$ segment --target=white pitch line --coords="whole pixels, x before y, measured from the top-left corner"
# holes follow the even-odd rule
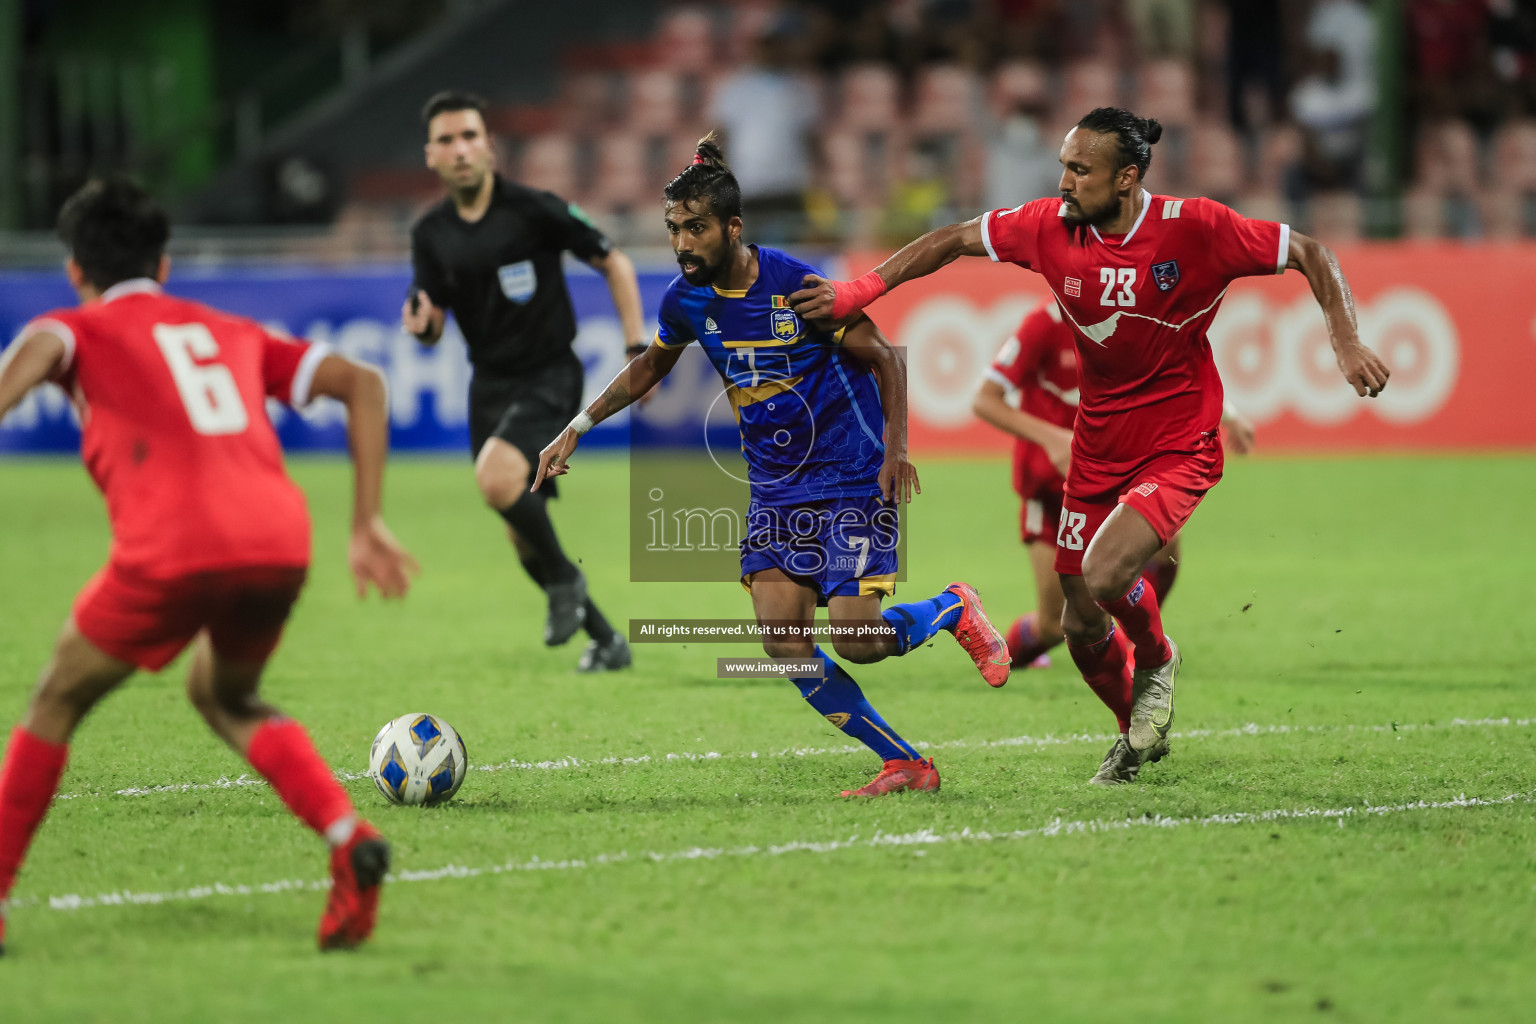
[[[997,832],[968,828],[943,832],[927,829],[895,834],[878,831],[868,839],[794,840],[766,846],[692,847],[664,852],[650,851],[632,854],[627,851],[559,860],[532,859],[479,867],[448,865],[433,869],[395,871],[387,879],[392,884],[481,877],[528,871],[572,871],[625,862],[665,863],[728,858],[773,857],[794,853],[825,854],[854,848],[887,849],[961,843],[984,843],[1145,829],[1168,829],[1304,821],[1335,820],[1342,829],[1347,819],[1378,817],[1409,812],[1531,804],[1536,790],[1491,798],[1459,796],[1443,801],[1416,801],[1389,805],[1333,808],[1278,808],[1260,812],[1238,811],[1187,817],[1154,816],[1138,818],[1065,821],[1058,818],[1036,828]],[[119,891],[89,896],[70,894],[46,897],[46,905],[54,911],[72,911],[113,906],[155,905],[205,899],[217,896],[247,896],[325,890],[330,881],[286,879],[264,883],[230,885],[218,882],[185,889],[160,892]],[[40,899],[13,900],[13,908],[38,904]]]
[[[486,772],[517,770],[557,770],[600,766],[678,763],[721,760],[819,756],[859,753],[868,750],[859,744],[818,747],[802,747],[763,752],[681,752],[621,757],[582,758],[572,755],[553,760],[527,762],[514,759],[488,764],[471,765],[471,770]],[[1454,719],[1445,724],[1390,723],[1379,725],[1259,725],[1253,722],[1237,728],[1173,731],[1173,738],[1194,739],[1347,732],[1385,733],[1441,730],[1447,728],[1529,727],[1536,724],[1536,718],[1504,718]],[[1024,747],[1040,748],[1084,744],[1108,744],[1116,738],[1110,734],[1075,734],[1035,736],[1024,735],[994,740],[914,741],[912,746],[924,750]],[[134,796],[267,786],[266,780],[244,773],[234,778],[223,776],[211,782],[185,783],[127,787],[107,793],[97,792],[62,794],[55,798],[61,800],[110,796]],[[370,774],[338,771],[333,774],[343,783],[371,779]]]

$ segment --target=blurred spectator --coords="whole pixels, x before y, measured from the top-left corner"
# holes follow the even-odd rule
[[[1304,165],[1309,186],[1321,190],[1356,188],[1360,187],[1368,124],[1375,100],[1375,25],[1370,13],[1359,0],[1322,0],[1313,9],[1306,28],[1306,39],[1310,49],[1309,72],[1297,83],[1291,94],[1291,112],[1305,133]]]
[[[1003,119],[987,142],[986,157],[985,203],[987,209],[1012,208],[1043,196],[1057,194],[1062,167],[1059,162],[1060,140],[1046,136],[1039,110],[1025,106],[1017,106]]]
[[[1431,118],[1468,113],[1475,104],[1474,93],[1484,75],[1484,63],[1480,59],[1485,53],[1490,3],[1486,0],[1410,0],[1406,11],[1414,87],[1423,115]]]
[[[1189,59],[1194,52],[1195,18],[1195,0],[1125,0],[1125,11],[1130,21],[1139,53],[1144,57],[1169,57]]]
[[[800,229],[804,212],[804,193],[810,182],[813,143],[812,131],[820,116],[819,92],[813,80],[798,69],[800,18],[791,15],[778,21],[757,41],[754,62],[726,77],[715,93],[708,119],[724,131],[726,156],[742,190],[744,214],[755,236],[767,241],[783,241]]]
[[[1282,56],[1283,39],[1280,0],[1224,0],[1228,18],[1227,63],[1228,112],[1233,126],[1240,131],[1263,127],[1283,117],[1286,81]]]

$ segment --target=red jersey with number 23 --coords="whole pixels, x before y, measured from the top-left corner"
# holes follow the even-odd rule
[[[1110,500],[1147,460],[1160,455],[1196,451],[1216,440],[1224,395],[1206,333],[1229,284],[1238,277],[1283,273],[1288,260],[1289,226],[1248,219],[1212,199],[1154,196],[1142,190],[1142,211],[1125,236],[1104,236],[1091,226],[1075,228],[1064,219],[1062,200],[1047,197],[1013,209],[989,212],[982,218],[982,237],[993,261],[1014,263],[1042,274],[1073,330],[1077,347],[1080,396],[1066,493],[1082,500]]]
[[[21,337],[43,330],[63,337],[67,348],[64,367],[56,382],[70,395],[82,422],[82,460],[105,498],[113,536],[111,562],[151,579],[169,579],[197,572],[259,566],[304,567],[310,560],[310,524],[304,497],[285,472],[280,444],[264,407],[268,395],[295,406],[306,405],[314,372],[328,349],[271,333],[256,322],[164,294],[150,279],[136,279],[112,287],[99,299],[77,308],[53,311],[29,323]]]

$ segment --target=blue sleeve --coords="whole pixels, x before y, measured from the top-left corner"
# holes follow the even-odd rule
[[[677,280],[675,279],[663,296],[658,316],[658,328],[655,342],[665,349],[680,349],[697,339],[694,331],[682,311],[676,288]]]

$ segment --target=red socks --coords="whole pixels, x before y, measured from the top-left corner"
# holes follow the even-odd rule
[[[1159,606],[1166,600],[1176,578],[1179,566],[1177,562],[1161,561],[1152,561],[1142,568],[1141,578],[1152,588]]]
[[[356,816],[350,799],[313,746],[303,727],[291,719],[276,717],[268,719],[259,726],[249,745],[247,757],[252,766],[267,779],[288,808],[309,827],[335,844],[338,838],[344,842],[347,837],[332,834],[334,828],[349,822]]]
[[[1005,633],[1005,641],[1009,651],[1012,666],[1016,668],[1027,668],[1033,661],[1053,648],[1055,643],[1044,643],[1040,641],[1036,626],[1038,613],[1032,611],[1016,619]]]
[[[18,725],[13,729],[0,770],[0,900],[8,896],[36,829],[43,819],[56,792],[67,758],[67,744],[53,744],[38,738]]]
[[[1130,667],[1131,648],[1123,632],[1112,623],[1110,633],[1094,644],[1079,646],[1068,641],[1067,645],[1074,662],[1088,685],[1115,716],[1122,734],[1128,731],[1132,700],[1132,673]]]
[[[1124,628],[1125,633],[1135,648],[1135,664],[1137,669],[1154,668],[1166,662],[1172,655],[1164,634],[1156,595],[1143,578],[1139,580],[1125,596],[1102,605]]]

